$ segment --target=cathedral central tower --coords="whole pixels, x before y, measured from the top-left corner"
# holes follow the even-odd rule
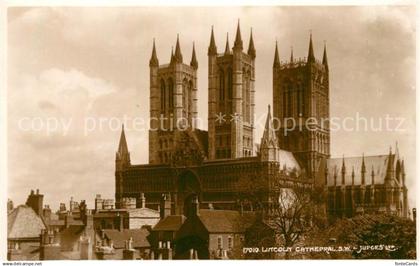
[[[273,88],[274,114],[280,149],[291,151],[302,163],[309,177],[315,177],[320,159],[330,157],[330,142],[329,113],[329,71],[325,46],[322,63],[315,59],[311,34],[309,44],[308,58],[304,59],[294,60],[292,51],[289,62],[280,63],[278,49],[276,44],[273,68]],[[295,126],[291,129],[291,125],[285,122],[292,119],[295,121]],[[310,118],[313,122],[308,123]]]

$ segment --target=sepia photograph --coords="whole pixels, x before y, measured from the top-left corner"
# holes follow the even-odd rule
[[[364,261],[374,259],[376,264],[415,266],[417,257],[416,204],[416,2],[383,3],[376,1],[374,5],[284,5],[280,2],[262,6],[215,2],[219,5],[152,5],[102,5],[97,0],[94,6],[59,1],[57,5],[5,6],[4,14],[5,89],[1,103],[4,107],[5,167],[3,223],[7,228],[1,239],[5,265],[22,265],[15,262],[111,260],[116,264],[121,260],[288,260],[307,264],[314,260]]]

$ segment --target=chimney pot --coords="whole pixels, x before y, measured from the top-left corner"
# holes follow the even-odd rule
[[[144,193],[141,193],[141,208],[146,208],[146,201]]]
[[[194,195],[192,199],[191,205],[190,216],[195,216],[199,215],[199,205],[198,196],[196,195]]]

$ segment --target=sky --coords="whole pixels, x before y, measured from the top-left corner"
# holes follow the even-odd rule
[[[232,45],[239,18],[245,50],[248,46],[251,27],[256,49],[256,115],[265,117],[267,105],[272,103],[272,67],[275,43],[277,39],[281,60],[288,60],[292,46],[295,59],[307,56],[310,31],[312,32],[315,55],[321,61],[324,41],[327,46],[330,80],[330,115],[342,118],[358,115],[378,120],[387,116],[403,118],[402,131],[339,131],[331,133],[331,157],[388,154],[390,145],[394,148],[397,141],[400,155],[405,161],[411,208],[415,205],[415,66],[415,8],[398,6],[350,7],[295,7],[105,7],[30,8],[14,7],[8,9],[8,48],[7,57],[8,107],[8,195],[16,204],[23,204],[31,189],[39,188],[44,195],[44,203],[56,209],[61,201],[67,204],[72,196],[77,201],[85,199],[92,208],[95,195],[100,194],[106,198],[114,198],[115,156],[120,134],[122,117],[149,119],[149,61],[154,37],[160,65],[168,63],[171,50],[179,33],[184,62],[189,63],[194,41],[198,60],[198,111],[201,118],[207,121],[207,49],[213,24],[218,52],[224,51],[227,32]],[[148,162],[148,130],[133,129],[132,123],[126,123],[126,135],[133,164],[143,164]],[[261,139],[263,127],[256,127],[256,143]]]

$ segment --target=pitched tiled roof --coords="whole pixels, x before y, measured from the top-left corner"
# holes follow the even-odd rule
[[[80,237],[84,232],[85,230],[85,226],[83,225],[75,225],[71,224],[66,228],[61,231],[60,232],[60,238],[61,250],[64,251],[71,251],[76,243],[79,241]]]
[[[150,243],[147,239],[148,234],[149,236],[149,232],[146,228],[142,228],[140,229],[125,229],[121,231],[114,229],[105,229],[103,230],[106,238],[113,241],[114,248],[120,249],[121,248],[125,248],[125,241],[130,239],[130,236],[133,240],[132,248],[137,248],[150,247]]]
[[[373,167],[374,171],[374,178],[375,184],[384,184],[384,182],[387,170],[389,155],[378,155],[374,156],[365,156],[364,159],[366,169],[365,178],[365,185],[370,185],[372,181],[371,175]],[[354,167],[354,174],[355,172],[354,183],[356,185],[361,185],[361,173],[363,157],[362,156],[358,157],[350,157],[344,158],[345,168],[345,185],[352,185],[352,173]],[[337,178],[336,182],[338,186],[342,184],[342,171],[343,158],[332,158],[327,160],[328,174],[328,178],[327,182],[328,186],[334,186],[334,171],[336,171]],[[396,155],[391,155],[393,159]]]
[[[134,209],[128,209],[127,212],[128,212],[130,217],[134,217],[149,218],[159,218],[160,216],[160,215],[159,211],[148,208],[138,208]]]
[[[20,205],[8,214],[8,239],[31,238],[35,238],[40,237],[41,230],[46,228],[46,227],[41,218],[36,214],[32,208],[25,205]]]
[[[182,215],[171,215],[161,220],[154,226],[152,230],[155,231],[178,231],[178,230],[184,222],[186,218]]]
[[[65,225],[65,221],[63,220],[48,220],[47,222],[49,226],[63,226]]]
[[[201,145],[201,146],[204,150],[203,151],[207,156],[208,146],[208,132],[203,130],[197,129],[196,129],[193,131],[194,133],[200,141]]]
[[[198,217],[201,221],[209,233],[226,233],[243,232],[253,223],[254,219],[254,215],[250,214],[245,214],[241,215],[238,211],[224,210],[214,210],[200,209]]]

